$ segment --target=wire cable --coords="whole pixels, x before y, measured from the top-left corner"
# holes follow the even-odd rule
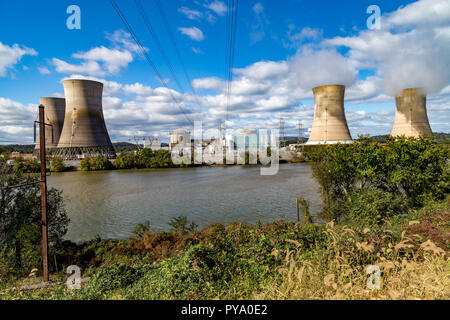
[[[156,66],[150,58],[133,29],[120,9],[115,0],[109,0],[110,3],[115,11],[122,21],[141,51],[141,53],[150,65],[154,71],[163,86],[167,89],[169,94],[172,99],[178,106],[188,121],[193,124],[192,120],[187,116],[186,111],[182,107],[179,101],[176,100],[171,90],[164,79]]]

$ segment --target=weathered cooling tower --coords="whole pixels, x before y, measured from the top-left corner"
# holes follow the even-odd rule
[[[63,83],[66,100],[66,108],[64,124],[58,146],[57,154],[66,160],[73,160],[85,157],[90,157],[100,155],[115,159],[116,155],[108,133],[104,119],[102,107],[102,98],[103,84],[99,82],[87,80],[65,80]]]
[[[432,131],[429,124],[426,108],[426,95],[422,89],[414,88],[409,88],[402,91],[403,92],[396,97],[396,111],[394,123],[391,135],[393,137],[404,135],[408,137],[413,137],[418,138],[420,135],[425,134],[432,137]]]
[[[50,124],[53,126],[45,126],[46,149],[52,149],[57,147],[61,133],[64,121],[65,113],[65,98],[40,98],[40,104],[44,106],[44,118],[46,124]],[[38,150],[40,149],[40,141],[38,137],[35,149]]]
[[[314,119],[309,139],[307,145],[342,143],[351,143],[352,139],[348,128],[344,108],[344,104],[345,86],[341,85],[327,85],[325,86],[320,86],[313,89],[315,104]]]

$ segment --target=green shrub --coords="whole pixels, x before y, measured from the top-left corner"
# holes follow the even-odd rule
[[[53,172],[61,172],[65,171],[66,168],[65,168],[63,160],[59,157],[58,156],[53,158],[52,158],[50,162],[50,171]]]
[[[86,171],[95,171],[110,170],[114,168],[114,166],[111,162],[110,160],[103,156],[95,156],[97,157],[89,158],[85,158],[80,161],[80,166],[81,170]]]

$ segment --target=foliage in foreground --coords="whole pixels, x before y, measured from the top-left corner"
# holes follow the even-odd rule
[[[345,224],[320,226],[308,224],[300,225],[278,221],[271,224],[252,226],[235,222],[227,226],[217,224],[196,233],[180,232],[176,230],[156,233],[149,230],[148,225],[141,225],[138,237],[125,241],[94,241],[76,249],[69,254],[76,259],[65,263],[81,263],[84,258],[83,276],[90,276],[91,281],[80,290],[66,290],[62,284],[55,287],[34,291],[22,291],[0,288],[0,297],[27,299],[261,299],[450,299],[449,264],[448,256],[450,248],[449,197],[445,202],[423,210],[385,220],[382,229],[351,227]],[[381,286],[379,290],[368,290],[366,271],[369,265],[377,265],[381,272]],[[32,277],[15,285],[31,282]],[[65,281],[62,273],[56,280]]]
[[[444,195],[450,191],[449,150],[427,137],[417,139],[400,137],[387,139],[386,144],[381,144],[364,137],[359,139],[358,143],[347,145],[340,144],[317,147],[307,151],[308,157],[313,160],[313,174],[319,183],[324,205],[323,214],[329,220],[340,220],[352,221],[370,226],[376,226],[385,218],[398,214],[406,213],[410,208],[419,208],[430,202],[443,199]]]

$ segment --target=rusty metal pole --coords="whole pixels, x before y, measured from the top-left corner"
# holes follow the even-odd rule
[[[41,202],[42,224],[42,249],[43,271],[43,282],[49,282],[48,261],[48,237],[47,214],[47,193],[46,170],[46,156],[45,133],[45,129],[44,106],[40,104],[39,109],[39,125],[40,149],[41,187]]]

